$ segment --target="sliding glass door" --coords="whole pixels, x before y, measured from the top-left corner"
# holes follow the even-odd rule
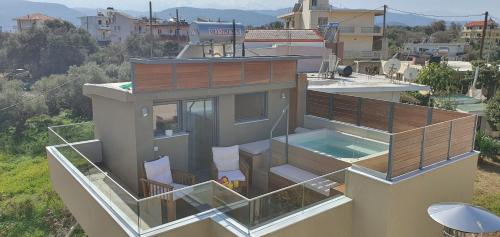
[[[183,102],[184,111],[183,121],[185,130],[189,133],[189,168],[190,172],[200,173],[209,170],[209,162],[212,158],[211,148],[217,144],[217,132],[216,125],[217,127],[216,99],[212,98],[207,98],[205,99],[187,100]]]

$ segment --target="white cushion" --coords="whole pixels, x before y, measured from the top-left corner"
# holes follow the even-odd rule
[[[239,147],[240,146],[236,145],[235,146],[227,147],[214,147],[212,148],[213,156],[213,160],[219,172],[223,171],[227,171],[238,170],[239,168]]]
[[[285,165],[276,166],[271,168],[270,171],[275,174],[282,177],[287,179],[295,183],[299,183],[308,180],[318,177],[318,176],[314,174],[296,167],[288,164],[283,164]]]
[[[246,178],[243,173],[239,170],[233,170],[231,171],[227,171],[219,172],[218,175],[218,179],[220,179],[225,176],[231,181],[239,180],[240,181],[245,181],[246,179]]]
[[[159,159],[153,161],[147,162],[144,163],[145,170],[147,179],[166,184],[172,184],[173,182],[172,174],[171,172],[169,158],[168,156],[164,156]]]
[[[245,144],[239,145],[239,149],[250,154],[254,155],[258,155],[263,153],[268,150],[270,146],[269,139],[265,139],[267,140],[263,140]]]
[[[313,179],[312,181],[306,182],[305,186],[312,190],[322,194],[328,197],[330,193],[330,189],[338,185],[338,183],[328,179],[324,178],[318,178],[318,176],[314,174],[291,165],[286,164],[279,166],[273,167],[269,170],[275,174],[291,181],[295,183],[299,183]]]

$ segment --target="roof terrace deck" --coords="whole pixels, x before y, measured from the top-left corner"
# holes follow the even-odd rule
[[[343,193],[344,187],[345,169],[332,171],[323,166],[318,177],[252,198],[248,198],[237,193],[214,181],[201,183],[171,192],[141,199],[130,192],[95,164],[103,160],[99,153],[102,143],[95,139],[93,122],[73,125],[53,127],[48,130],[52,146],[47,148],[52,157],[48,160],[52,167],[59,167],[58,170],[50,170],[53,181],[58,187],[58,172],[67,172],[111,213],[117,217],[123,228],[132,235],[149,235],[161,232],[185,221],[192,221],[206,214],[215,212],[226,217],[236,228],[248,234],[262,226],[279,220],[310,207],[329,201],[346,198]],[[380,134],[387,138],[390,151],[385,155],[352,166],[375,177],[386,179],[390,182],[395,182],[409,175],[437,164],[445,162],[472,151],[473,146],[476,116],[462,113],[431,108],[321,92],[309,90],[307,94],[307,118],[316,120],[314,124],[305,120],[305,126],[311,128],[328,128],[362,137],[372,138]],[[178,207],[176,220],[167,220],[162,217],[163,202],[170,197],[178,197],[175,201]],[[311,188],[322,184],[327,180],[340,188],[328,189],[326,193],[319,194]]]

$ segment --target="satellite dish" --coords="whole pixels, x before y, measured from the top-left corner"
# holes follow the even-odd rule
[[[416,79],[419,72],[416,68],[410,67],[409,67],[405,70],[404,75],[404,80],[410,82],[414,81]]]
[[[387,61],[384,65],[383,69],[385,74],[388,76],[392,77],[393,74],[397,72],[398,72],[401,67],[401,63],[398,59],[392,58],[391,59]]]

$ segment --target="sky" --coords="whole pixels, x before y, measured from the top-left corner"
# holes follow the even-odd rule
[[[386,4],[390,7],[398,9],[429,14],[446,15],[465,15],[482,13],[488,10],[493,16],[500,17],[500,0],[397,0],[330,0],[330,4],[337,7],[352,8],[360,8],[373,9]],[[212,0],[153,0],[153,7],[158,10],[175,7],[186,6],[204,8],[237,9],[275,9],[292,7],[297,0],[224,0],[220,1]],[[148,9],[148,0],[32,0],[30,1],[60,3],[70,7],[101,8],[112,6],[118,9],[145,11]]]

